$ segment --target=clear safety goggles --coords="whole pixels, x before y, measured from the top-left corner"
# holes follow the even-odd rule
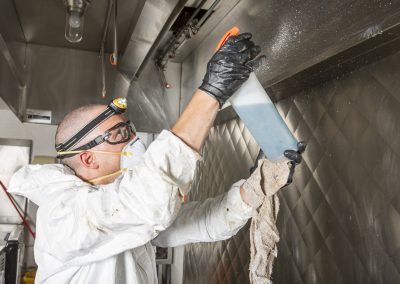
[[[113,145],[124,143],[129,141],[132,137],[136,135],[136,130],[131,122],[127,121],[128,122],[121,122],[115,125],[103,133],[87,143],[75,149],[66,151],[61,151],[57,152],[58,156],[56,157],[61,159],[68,158],[73,156],[84,151],[91,149],[99,145],[104,142]],[[100,150],[96,152],[101,152]]]

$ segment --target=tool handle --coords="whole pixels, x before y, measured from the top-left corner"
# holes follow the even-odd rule
[[[226,32],[222,38],[220,40],[215,51],[215,52],[219,50],[222,46],[228,39],[230,36],[234,36],[238,35],[240,31],[238,27],[235,26],[230,29],[230,30]]]

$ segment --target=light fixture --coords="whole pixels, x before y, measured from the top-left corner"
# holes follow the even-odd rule
[[[65,37],[69,42],[74,43],[80,42],[82,40],[84,24],[84,13],[86,8],[89,3],[90,5],[90,0],[64,0],[64,4],[67,9],[66,14],[65,33]]]

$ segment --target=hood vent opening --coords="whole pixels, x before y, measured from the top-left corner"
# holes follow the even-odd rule
[[[172,35],[161,48],[160,48],[156,57],[156,63],[161,69],[161,70],[165,71],[168,61],[174,59],[178,50],[186,41],[191,39],[196,36],[202,26],[204,25],[214,12],[214,7],[218,4],[220,0],[215,0],[209,9],[204,9],[202,8],[206,1],[203,1],[197,8],[193,7],[184,7],[180,13],[171,27],[170,31]]]
[[[185,28],[185,26],[188,22],[194,13],[196,12],[197,8],[193,7],[184,7],[180,13],[171,27],[170,30],[173,34],[177,34],[183,28]],[[204,9],[200,9],[193,19],[192,22],[194,23],[198,23],[206,13],[208,10]],[[205,20],[204,22],[201,24],[204,24]]]

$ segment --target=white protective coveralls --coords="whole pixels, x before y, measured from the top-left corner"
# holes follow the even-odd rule
[[[151,145],[143,157],[143,161],[130,171],[123,174],[112,183],[107,185],[93,186],[83,181],[62,165],[30,165],[22,168],[14,175],[10,183],[10,192],[16,194],[25,196],[38,205],[35,246],[34,251],[38,269],[35,283],[148,283],[157,284],[155,253],[151,243],[160,246],[176,246],[191,242],[214,241],[228,238],[236,233],[247,221],[251,216],[252,209],[241,200],[239,189],[242,182],[235,183],[227,194],[201,203],[188,203],[179,211],[180,203],[178,189],[185,195],[192,181],[199,155],[170,132],[164,130]]]

